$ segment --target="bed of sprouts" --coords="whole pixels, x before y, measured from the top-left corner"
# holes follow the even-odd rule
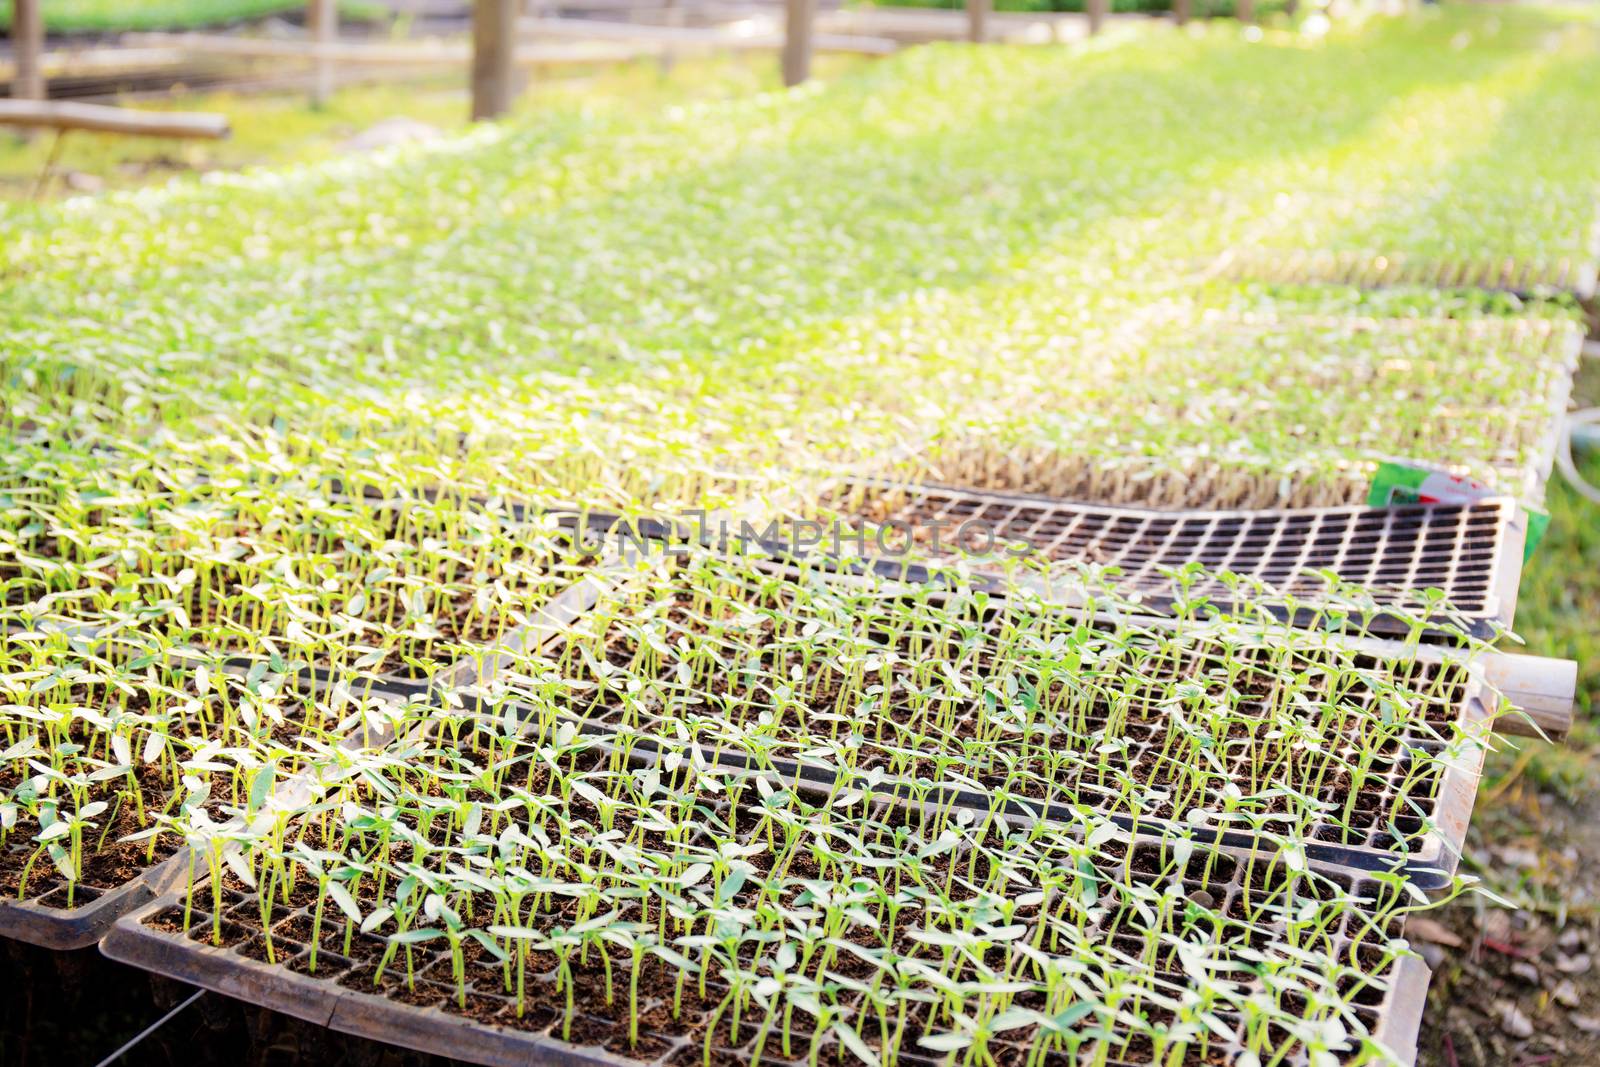
[[[1317,598],[1307,630],[1275,621],[1265,588],[1237,576],[1180,572],[1164,618],[1086,578],[1098,620],[1036,603],[695,554],[609,571],[546,512],[743,510],[760,519],[798,481],[847,469],[1115,501],[1214,507],[1358,502],[1380,458],[1442,463],[1534,504],[1571,366],[1575,304],[1454,293],[1306,291],[1219,281],[1204,270],[1229,248],[1353,249],[1424,258],[1579,263],[1592,254],[1600,34],[1587,14],[1499,9],[1431,11],[1313,34],[1214,27],[1057,49],[920,48],[803,91],[688,103],[565,97],[519,121],[408,149],[0,212],[0,892],[73,906],[186,847],[179,903],[146,929],[312,981],[645,1060],[1018,1064],[1389,1062],[1403,1051],[1378,1045],[1418,888],[1398,874],[1334,872],[1313,851],[1448,864],[1450,775],[1467,788],[1500,706],[1477,682],[1475,639],[1444,666],[1419,641],[1450,616],[1429,592],[1402,604],[1346,590]],[[598,572],[600,602],[537,653],[485,654]],[[1329,632],[1381,613],[1409,640],[1376,652]],[[1220,853],[1208,842],[1224,827],[1259,847]]]
[[[185,647],[201,655],[257,657],[277,669],[322,668],[344,677],[399,677],[422,680],[525,622],[586,563],[582,550],[551,516],[413,497],[369,500],[323,491],[322,486],[172,481],[170,475],[119,472],[104,478],[82,465],[106,460],[86,457],[24,468],[0,498],[8,525],[0,534],[0,580],[6,604],[0,617],[11,630],[137,632],[160,647]]]
[[[157,644],[68,641],[62,634],[14,633],[6,643],[0,723],[0,886],[9,900],[37,900],[51,908],[70,910],[128,882],[178,850],[192,826],[227,822],[231,812],[248,813],[261,806],[278,776],[290,776],[364,720],[358,699],[346,692],[320,700],[294,692],[265,662],[236,674],[177,658]]]
[[[895,464],[898,475],[926,472],[929,479],[949,484],[1038,492],[1073,499],[1163,507],[1300,507],[1365,503],[1378,461],[1391,459],[1438,466],[1537,505],[1550,469],[1556,421],[1564,411],[1582,330],[1564,318],[1383,319],[1207,314],[1188,320],[1120,370],[1108,386],[1092,387],[1077,399],[1013,410],[989,423],[957,427],[935,440],[926,455]]]
[[[1087,813],[1050,824],[961,809],[878,804],[845,786],[812,798],[763,773],[703,764],[688,746],[667,742],[647,767],[565,724],[430,712],[422,731],[380,757],[353,760],[300,816],[258,834],[222,878],[198,882],[144,922],[150,930],[220,947],[346,989],[647,1061],[920,1063],[939,1057],[980,1064],[1389,1062],[1395,1055],[1375,1039],[1396,964],[1409,954],[1402,921],[1420,903],[1396,876],[1328,875],[1198,844],[1183,833],[1130,847],[1127,833]]]
[[[50,906],[74,907],[135,877],[174,850],[191,818],[224,822],[218,807],[295,770],[306,753],[324,750],[364,721],[358,705],[399,699],[373,691],[378,682],[426,683],[534,618],[589,563],[581,548],[548,517],[419,500],[358,501],[316,492],[271,492],[268,486],[176,481],[168,472],[115,474],[116,482],[64,461],[23,471],[3,496],[7,525],[0,539],[1,622],[6,629],[0,722],[0,838],[4,844],[3,890],[12,899],[45,898]]]
[[[1083,616],[1015,594],[1007,598],[877,581],[839,582],[834,576],[709,556],[649,564],[612,588],[536,660],[502,667],[493,683],[527,710],[612,736],[625,748],[639,733],[689,742],[711,761],[770,770],[799,786],[821,782],[934,800],[957,792],[980,807],[1050,814],[1086,809],[1130,825],[1185,823],[1197,828],[1268,835],[1292,853],[1311,840],[1392,852],[1417,851],[1436,826],[1440,785],[1449,769],[1477,765],[1496,705],[1469,714],[1473,699],[1494,700],[1473,679],[1469,655],[1446,663],[1418,662],[1399,644],[1383,658],[1316,631],[1290,629],[1261,609],[1216,610],[1199,595],[1159,619],[1093,584]],[[1373,606],[1369,610],[1410,618],[1419,637],[1424,618]],[[1326,607],[1330,615],[1356,610],[1353,601]],[[1199,583],[1206,577],[1195,567],[1178,580]]]
[[[1363,395],[1310,390],[1318,358],[1332,331],[1289,326],[1257,375],[1250,341],[1220,339],[1194,266],[1300,221],[1328,232],[1296,234],[1295,247],[1324,248],[1396,208],[1450,212],[1446,230],[1464,255],[1576,256],[1596,213],[1592,176],[1600,165],[1585,129],[1600,43],[1586,19],[1521,11],[1428,13],[1310,39],[1280,34],[1252,43],[1222,28],[1089,50],[915,50],[810,91],[652,108],[635,99],[553,102],[534,119],[384,155],[9,211],[0,220],[0,344],[8,432],[58,440],[70,433],[128,450],[182,451],[190,461],[446,481],[489,493],[540,490],[607,507],[717,505],[736,495],[718,474],[739,471],[741,489],[781,480],[780,468],[856,460],[935,436],[953,456],[971,435],[994,456],[1028,447],[1089,453],[1124,497],[1153,481],[1161,500],[1348,499],[1377,451],[1519,477],[1538,430],[1517,378],[1497,409],[1481,399],[1533,345],[1461,345],[1423,326],[1367,332],[1347,345],[1382,366],[1425,361],[1413,390],[1374,417]],[[1359,239],[1401,253],[1446,254],[1421,222]],[[1232,291],[1228,311],[1293,315],[1297,302]],[[1498,306],[1481,316],[1560,317],[1571,309]]]

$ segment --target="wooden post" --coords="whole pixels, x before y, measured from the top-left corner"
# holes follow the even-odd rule
[[[471,116],[474,121],[498,118],[509,110],[514,94],[514,50],[516,30],[517,0],[475,0],[473,11],[473,50],[471,80],[472,97]]]
[[[966,5],[968,16],[968,40],[974,43],[982,43],[986,41],[988,36],[987,24],[993,0],[966,0]]]
[[[44,37],[41,7],[41,0],[12,0],[12,22],[11,31],[14,55],[14,78],[11,95],[17,99],[45,99],[46,89],[42,66]]]
[[[1086,0],[1086,8],[1089,24],[1088,31],[1091,36],[1097,35],[1103,31],[1109,11],[1109,0]]]
[[[1181,26],[1186,24],[1190,21],[1192,12],[1192,0],[1173,0],[1173,12],[1176,23]]]
[[[337,0],[308,0],[307,15],[307,25],[312,42],[321,49],[336,44],[338,33]],[[313,70],[311,102],[314,107],[325,107],[333,93],[334,67],[332,59],[320,54],[313,60]]]
[[[789,87],[798,85],[809,79],[813,49],[815,0],[785,0],[786,6],[785,36],[782,54],[782,73],[784,84]]]
[[[1255,13],[1254,0],[1236,0],[1236,18],[1242,23],[1253,23],[1255,20]]]
[[[679,0],[664,0],[665,17],[664,25],[673,28],[685,27],[684,10]],[[662,50],[659,60],[659,67],[663,75],[671,72],[676,60],[675,51],[671,44],[667,44]]]

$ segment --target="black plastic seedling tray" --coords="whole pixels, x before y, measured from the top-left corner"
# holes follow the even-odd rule
[[[44,893],[20,900],[13,897],[0,900],[0,937],[58,951],[81,949],[97,943],[119,918],[153,900],[184,879],[188,854],[186,848],[180,850],[144,869],[122,884],[111,889],[99,890],[80,884],[75,890],[73,907],[67,907],[67,890],[65,886],[57,886]]]
[[[1460,758],[1444,765],[1425,814],[1403,814],[1396,824],[1413,838],[1407,850],[1397,850],[1384,820],[1374,820],[1356,841],[1329,825],[1315,828],[1305,847],[1308,860],[1318,865],[1378,872],[1401,870],[1425,893],[1446,889],[1457,866],[1473,806],[1483,759],[1483,748],[1471,744]],[[1414,648],[1371,638],[1340,639],[1363,656],[1406,665],[1420,675],[1447,670],[1460,672],[1427,717],[1436,724],[1459,723],[1464,729],[1486,735],[1500,702],[1483,663],[1460,664],[1446,648]],[[740,752],[697,744],[692,747],[705,763],[769,772],[785,784],[825,796],[841,786],[862,787],[866,780],[860,773],[844,773],[808,762],[769,755],[757,766]],[[615,710],[595,706],[569,709],[563,717],[610,748],[610,738],[626,736],[621,746],[632,761],[649,764],[657,758],[656,731],[666,720],[619,726]],[[904,803],[924,805],[955,805],[985,812],[1001,809],[991,793],[967,783],[879,779],[869,792]],[[602,578],[596,577],[551,605],[563,620],[580,618],[604,595]],[[1262,839],[1252,832],[1185,826],[1196,840],[1237,848],[1260,848]],[[1009,799],[1003,809],[1009,816],[1066,820],[1069,811],[1046,800]],[[548,654],[562,638],[563,625],[539,626],[518,637],[522,653]],[[1396,760],[1371,803],[1374,808],[1402,794],[1406,760]],[[1171,824],[1163,819],[1108,812],[1109,818],[1131,832],[1154,831]],[[499,716],[509,711],[505,704],[487,709],[474,698],[456,700],[458,706]],[[1430,738],[1407,736],[1406,743],[1431,751],[1441,751],[1441,743]],[[487,662],[475,680],[490,681],[508,660]],[[773,563],[773,573],[795,573],[789,565]],[[512,704],[509,709],[525,717],[532,712]],[[631,580],[620,572],[614,577],[618,583]]]
[[[868,525],[868,542],[877,546],[879,532],[937,531],[944,560],[955,560],[963,531],[981,530],[984,544],[1025,547],[1050,563],[1071,562],[1118,568],[1108,583],[1158,609],[1171,608],[1177,587],[1170,572],[1198,564],[1205,572],[1186,592],[1227,608],[1234,593],[1214,576],[1226,571],[1254,579],[1303,606],[1276,612],[1296,624],[1312,624],[1329,587],[1324,570],[1371,593],[1380,606],[1414,606],[1426,589],[1443,591],[1452,616],[1473,636],[1490,637],[1511,627],[1522,563],[1527,519],[1508,497],[1463,504],[1424,504],[1383,508],[1339,507],[1255,511],[1162,511],[1089,504],[1024,493],[979,491],[937,484],[858,478],[841,480],[828,489],[822,508]],[[966,561],[971,572],[992,578],[1005,567],[994,551]],[[1013,580],[1050,596],[1063,594],[1048,580],[1021,569]],[[1404,633],[1402,621],[1380,614],[1365,624],[1369,633]],[[929,532],[919,542],[898,547],[938,558]],[[918,577],[914,567],[904,567],[907,578]]]
[[[282,963],[274,964],[244,956],[231,945],[209,944],[211,914],[197,911],[189,936],[149,924],[151,919],[181,911],[181,894],[168,894],[152,905],[120,921],[101,942],[101,950],[108,958],[341,1032],[469,1062],[510,1067],[530,1062],[615,1067],[642,1062],[612,1054],[602,1047],[586,1047],[550,1038],[548,1031],[556,1020],[546,1019],[543,1032],[502,1027],[442,1011],[449,990],[430,980],[420,981],[422,1003],[409,1003],[339,983],[356,968],[355,962],[334,952],[319,952],[319,974],[308,974],[309,945],[274,937],[282,952]],[[229,890],[230,910],[256,907],[245,894]],[[681,1041],[650,1062],[670,1062]],[[506,998],[495,998],[494,1016],[508,1011]],[[480,1005],[486,994],[473,990],[473,1004]]]
[[[344,942],[336,933],[324,933],[319,943],[317,973],[310,973],[310,930],[314,901],[272,912],[275,963],[261,959],[260,904],[253,891],[224,889],[224,945],[211,944],[210,889],[202,885],[194,893],[199,910],[186,912],[183,893],[171,892],[118,922],[100,945],[108,958],[349,1034],[474,1063],[508,1067],[530,1063],[616,1067],[696,1064],[704,1057],[703,1038],[691,1036],[663,1010],[665,1000],[642,1001],[638,1013],[656,1026],[641,1025],[639,1046],[628,1050],[627,1006],[578,1005],[569,1041],[560,1035],[561,1016],[536,1006],[520,1018],[497,976],[471,972],[466,995],[473,1018],[459,1011],[448,951],[417,946],[414,983],[406,984],[400,966],[391,965],[380,988],[359,956],[370,958],[384,943],[377,935],[353,935],[354,956],[340,954]],[[1420,959],[1402,956],[1382,975],[1387,987],[1355,991],[1353,1011],[1366,1031],[1404,1063],[1412,1063],[1429,976]],[[1246,891],[1248,853],[1228,852],[1208,867],[1203,884],[1191,869],[1183,882],[1186,892],[1207,891],[1224,915]],[[1354,959],[1356,942],[1371,934],[1364,914],[1351,913],[1334,932],[1333,955]],[[1335,870],[1324,875],[1337,891],[1365,901],[1377,899],[1382,888],[1358,872]],[[754,1037],[737,1048],[720,1041],[712,1046],[712,1063],[752,1062]],[[806,1062],[801,1041],[784,1058],[773,1041],[762,1049],[761,1062],[790,1067]],[[1122,945],[1109,915],[1099,921],[1098,935],[1135,958],[1138,948]],[[906,1067],[932,1067],[939,1059],[911,1048],[898,1054]],[[1125,873],[1123,853],[1102,855],[1106,874]],[[1303,1052],[1280,1061],[1288,1067],[1307,1063]],[[1163,980],[1181,989],[1184,976],[1161,973]],[[1142,850],[1159,851],[1158,844],[1138,844],[1133,858]],[[1223,1013],[1222,1022],[1242,1027],[1242,1020]],[[1133,870],[1137,878],[1152,884],[1156,876]],[[1065,1065],[1071,1061],[1053,1056],[1045,1062]]]
[[[776,785],[792,788],[823,799],[845,788],[858,788],[872,797],[900,804],[931,809],[958,807],[978,813],[1000,813],[1015,819],[1072,822],[1079,818],[1069,806],[1015,799],[1002,802],[987,791],[956,784],[883,778],[869,784],[864,775],[840,772],[792,759],[771,756],[758,764],[741,753],[695,744],[687,746],[696,764],[770,773]],[[1346,844],[1331,840],[1309,840],[1303,845],[1307,861],[1316,869],[1342,868],[1373,873],[1401,873],[1424,894],[1438,894],[1450,888],[1473,807],[1482,755],[1469,766],[1450,766],[1440,783],[1434,815],[1438,829],[1424,838],[1420,846],[1402,854],[1382,845],[1382,828],[1374,828],[1362,844]],[[583,733],[596,738],[601,750],[621,752],[635,766],[652,766],[661,759],[662,745],[651,735],[650,726],[631,726],[624,732],[603,721],[567,717]],[[1241,850],[1277,849],[1252,832],[1184,826],[1181,831],[1197,842]],[[1104,818],[1129,832],[1178,831],[1175,823],[1168,818],[1130,816],[1119,812],[1103,812]],[[495,713],[503,716],[507,708],[502,705]]]
[[[0,898],[0,936],[56,951],[87,948],[101,939],[117,919],[185,881],[188,874],[188,849],[180,847],[175,852],[140,870],[116,887],[98,889],[80,884],[74,891],[73,907],[68,908],[66,886],[56,886],[26,899]],[[333,673],[322,669],[305,669],[292,678],[297,688],[310,694],[333,685]],[[428,686],[400,684],[376,686],[374,692],[399,699],[421,700],[428,695]],[[382,746],[392,740],[392,734],[361,729],[344,741],[350,747]],[[229,660],[228,668],[242,673],[251,665],[248,659]]]

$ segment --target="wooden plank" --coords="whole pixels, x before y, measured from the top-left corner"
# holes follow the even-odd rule
[[[308,0],[307,18],[312,40],[315,44],[324,48],[337,42],[338,30],[337,0]],[[313,58],[313,70],[311,100],[313,107],[325,107],[333,92],[335,66],[333,60],[326,55],[318,55]]]
[[[767,50],[782,48],[784,41],[775,22],[762,18],[747,20],[741,28],[693,27],[617,22],[596,19],[524,18],[519,21],[519,30],[526,35],[544,39],[622,41],[670,46],[677,50]],[[812,30],[813,51],[848,52],[869,55],[886,55],[898,50],[898,43],[887,38],[845,34],[819,34]]]
[[[550,17],[525,17],[518,20],[518,31],[524,38],[566,40],[592,39],[694,44],[731,44],[745,38],[774,34],[778,29],[778,21],[763,16],[746,20],[742,28],[670,26],[657,23],[633,23],[601,19]]]
[[[186,50],[167,48],[122,48],[110,47],[47,52],[41,57],[40,70],[45,79],[61,77],[76,77],[181,65],[191,58]],[[10,83],[16,79],[16,65],[7,59],[0,59],[0,82]]]
[[[475,0],[472,25],[473,54],[471,80],[472,94],[471,117],[475,121],[497,118],[509,111],[515,92],[515,46],[518,3],[514,0]]]
[[[25,100],[42,100],[47,96],[42,66],[44,37],[40,0],[13,0],[12,33],[15,71],[12,86],[12,97]]]
[[[175,49],[193,58],[218,57],[313,60],[323,56],[342,66],[449,67],[462,68],[471,62],[472,48],[463,42],[437,41],[390,44],[370,44],[345,41],[329,45],[194,33],[141,33],[124,35],[123,40],[142,47]],[[517,66],[584,64],[619,61],[657,54],[658,48],[647,45],[605,41],[573,42],[556,44],[522,44],[515,47],[513,59]]]
[[[893,39],[903,44],[923,43],[941,40],[960,40],[968,37],[968,15],[964,11],[938,9],[843,8],[818,14],[818,31],[823,34],[838,33]],[[1084,20],[1080,13],[1031,12],[1026,13],[994,11],[992,0],[985,19],[987,40],[1023,43],[1048,43],[1076,39],[1084,35]]]
[[[63,130],[79,130],[159,137],[221,139],[231,135],[226,116],[211,113],[146,111],[67,101],[37,101],[0,99],[0,124],[24,127]]]

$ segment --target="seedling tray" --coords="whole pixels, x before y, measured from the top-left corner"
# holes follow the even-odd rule
[[[1435,764],[1439,772],[1430,796],[1403,782],[1412,759],[1401,751],[1386,772],[1370,783],[1358,808],[1373,813],[1358,820],[1364,825],[1354,835],[1330,823],[1312,826],[1306,845],[1307,859],[1317,864],[1384,872],[1402,869],[1425,892],[1444,890],[1456,868],[1471,813],[1483,759],[1483,748],[1469,743],[1455,758]],[[1070,809],[1050,796],[1009,799],[1003,807],[980,780],[965,776],[915,777],[891,774],[869,785],[863,771],[841,771],[771,749],[756,762],[743,751],[697,743],[692,747],[704,762],[770,772],[784,784],[825,795],[842,786],[866,788],[872,793],[910,804],[953,804],[985,812],[997,810],[1025,818],[1065,819]],[[1419,682],[1437,677],[1442,670],[1456,673],[1427,712],[1427,721],[1442,726],[1455,722],[1477,737],[1487,734],[1500,698],[1486,682],[1483,663],[1462,663],[1442,649],[1409,647],[1375,639],[1335,639],[1360,655],[1366,664],[1393,663]],[[620,724],[620,711],[609,704],[568,701],[564,717],[586,733],[607,738],[625,735],[629,759],[653,763],[658,751],[654,738],[661,737],[675,719],[666,715]],[[1259,848],[1261,839],[1246,830],[1185,827],[1196,839],[1241,848]],[[1132,832],[1172,826],[1173,813],[1129,814],[1108,810],[1102,813]],[[1409,840],[1409,848],[1398,850],[1381,813],[1403,795],[1424,811],[1409,810],[1393,823]],[[522,647],[550,658],[565,637],[562,627],[552,627],[528,636]],[[1436,754],[1445,748],[1441,741],[1410,732],[1401,738],[1401,745]],[[598,577],[582,603],[568,605],[569,613],[576,618],[606,595]],[[1072,784],[1078,792],[1062,801],[1095,803],[1101,792],[1085,778]],[[1122,759],[1131,768],[1160,739],[1155,735],[1134,743]],[[505,664],[505,660],[480,673],[479,681],[491,681]],[[773,562],[772,574],[794,577],[794,567]],[[698,695],[686,691],[672,699],[700,700]],[[509,709],[502,703],[491,714],[503,715]],[[1152,619],[1150,625],[1169,626],[1166,620]],[[524,718],[532,711],[511,705]],[[829,576],[829,580],[852,580],[846,576]],[[787,750],[800,748],[798,736]]]
[[[117,919],[187,880],[189,850],[181,846],[162,859],[133,873],[127,880],[106,889],[79,884],[73,892],[73,906],[68,908],[66,885],[54,885],[25,899],[0,898],[0,936],[53,950],[83,949],[99,941]],[[288,677],[299,691],[308,695],[326,691],[334,684],[331,673],[323,670],[306,670]],[[392,732],[369,730],[364,724],[342,742],[347,747],[383,746],[392,740]],[[427,687],[403,684],[375,687],[375,693],[400,699],[421,700],[427,693]],[[227,664],[228,671],[243,675],[252,661],[234,659]],[[11,847],[27,848],[25,841]]]
[[[374,985],[371,961],[385,944],[377,935],[353,934],[347,956],[337,923],[325,923],[314,974],[310,968],[314,899],[292,907],[275,906],[271,917],[276,963],[262,959],[261,905],[253,890],[223,889],[223,945],[212,944],[211,890],[202,884],[194,893],[196,909],[186,914],[183,892],[171,892],[118,922],[101,943],[101,952],[117,961],[356,1036],[475,1063],[509,1067],[533,1062],[604,1067],[646,1064],[687,1066],[702,1061],[704,1040],[691,1030],[701,1016],[691,1009],[680,1022],[669,1016],[666,997],[640,1001],[641,1043],[629,1050],[627,1005],[577,1007],[570,1040],[562,1040],[560,1015],[535,1003],[518,1021],[514,997],[506,994],[495,969],[469,971],[465,1013],[457,1001],[449,951],[416,945],[413,982],[408,984],[397,961],[386,970],[382,986]],[[1342,917],[1329,946],[1329,958],[1359,961],[1381,985],[1350,976],[1338,983],[1362,1029],[1403,1064],[1412,1063],[1430,973],[1420,959],[1408,955],[1386,963],[1368,958],[1373,930],[1404,921],[1376,919],[1375,902],[1392,891],[1357,872],[1334,870],[1313,884],[1367,903]],[[1279,874],[1271,863],[1231,850],[1191,859],[1180,876],[1159,842],[1135,842],[1131,858],[1125,844],[1110,844],[1094,861],[1099,875],[1153,887],[1179,877],[1186,894],[1207,894],[1220,914],[1243,920],[1251,908],[1274,907]],[[1109,908],[1087,934],[1136,959],[1142,945],[1128,916]],[[1190,983],[1175,957],[1164,953],[1154,964],[1159,985],[1177,993]],[[752,1062],[755,1037],[733,1047],[720,1036],[711,1049],[713,1063]],[[798,1067],[805,1055],[785,1057],[771,1040],[762,1048],[761,1061]],[[941,1059],[911,1047],[897,1056],[908,1067],[933,1067]],[[1244,1034],[1242,1018],[1219,1011],[1221,1022],[1237,1027],[1232,1047],[1236,1049]],[[996,1054],[1027,1052],[1026,1040],[990,1045]],[[1299,1050],[1278,1062],[1305,1066],[1307,1055]],[[1260,979],[1244,978],[1241,991],[1260,990]],[[1184,1064],[1202,1062],[1193,1051]],[[858,1062],[840,1054],[837,1063]]]
[[[1311,426],[1317,457],[1304,478],[1290,476],[1247,441],[1255,431],[1237,416],[1231,417],[1228,431],[1206,441],[1192,441],[1146,455],[1138,448],[1078,449],[1043,426],[1018,440],[1010,434],[947,434],[920,459],[883,457],[869,473],[991,491],[1044,493],[1057,498],[1168,509],[1357,506],[1368,499],[1377,460],[1417,462],[1430,458],[1451,465],[1450,473],[1488,480],[1495,490],[1536,505],[1542,498],[1583,338],[1583,330],[1570,322],[1498,318],[1409,320],[1314,316],[1243,315],[1218,323],[1213,333],[1239,333],[1220,354],[1209,341],[1201,345],[1201,359],[1251,360],[1251,338],[1311,329],[1328,334],[1307,342],[1332,352],[1340,335],[1396,331],[1403,337],[1421,329],[1452,374],[1472,374],[1491,346],[1496,374],[1524,368],[1524,390],[1513,407],[1482,399],[1486,434],[1458,448],[1439,435],[1448,413],[1436,412],[1423,426],[1394,425],[1375,438],[1354,429],[1352,437]],[[1150,415],[1188,405],[1183,396],[1158,389],[1148,400]],[[1163,355],[1178,367],[1195,358],[1194,345],[1165,347]],[[1411,440],[1419,429],[1434,440],[1421,448],[1432,457],[1410,454]],[[1336,363],[1323,361],[1331,388],[1339,388]],[[1457,411],[1455,422],[1474,416]]]
[[[10,896],[0,901],[0,937],[58,951],[82,949],[98,942],[120,917],[146,904],[183,880],[188,854],[186,849],[181,849],[141,871],[127,881],[110,889],[101,890],[80,884],[75,890],[73,907],[67,907],[67,888],[61,885],[22,901]]]
[[[1594,256],[1579,260],[1564,258],[1551,263],[1518,260],[1512,257],[1487,257],[1458,260],[1443,260],[1395,254],[1293,250],[1232,250],[1215,261],[1207,273],[1215,279],[1279,285],[1325,285],[1369,289],[1388,288],[1471,289],[1509,293],[1525,299],[1567,293],[1586,301],[1595,295],[1597,267]]]
[[[182,893],[171,893],[116,924],[99,946],[108,958],[341,1032],[467,1062],[508,1067],[532,1063],[618,1067],[648,1063],[680,1063],[684,1040],[665,1041],[652,1034],[652,1045],[661,1051],[646,1061],[610,1053],[605,1047],[564,1042],[548,1033],[559,1021],[548,1013],[527,1020],[542,1024],[533,1030],[496,1025],[493,1020],[514,1011],[514,1000],[473,989],[469,1001],[489,1022],[445,1011],[451,988],[431,980],[420,980],[407,1002],[364,990],[359,979],[349,986],[340,983],[359,969],[357,962],[332,951],[319,952],[317,975],[309,973],[309,945],[275,935],[274,942],[283,962],[274,964],[246,956],[236,948],[257,943],[259,936],[220,946],[209,943],[211,913],[195,911],[190,936],[151,923],[182,912]],[[228,913],[245,916],[257,907],[252,894],[227,889]],[[418,952],[427,959],[419,971],[436,969],[441,955],[448,973],[449,954]],[[285,917],[280,926],[305,918],[312,909],[302,908]],[[388,991],[398,993],[405,987],[394,981]],[[229,922],[228,938],[235,938],[238,930]],[[607,1024],[596,1021],[588,1025],[600,1030]],[[574,1029],[590,1021],[580,1017]]]
[[[1317,869],[1344,868],[1374,873],[1400,872],[1422,892],[1433,895],[1449,889],[1470,818],[1481,767],[1481,753],[1477,759],[1445,769],[1432,814],[1438,827],[1410,852],[1400,853],[1388,848],[1383,829],[1375,825],[1355,844],[1338,843],[1339,832],[1324,826],[1304,846],[1305,859]],[[961,807],[977,813],[1001,812],[1011,818],[1072,822],[1072,806],[1008,798],[1004,803],[982,787],[890,777],[871,781],[864,775],[833,770],[798,760],[768,756],[759,762],[742,753],[695,743],[687,746],[694,759],[703,765],[769,772],[776,786],[798,789],[816,797],[832,796],[842,788],[857,788],[875,798],[922,808]],[[660,762],[662,747],[650,732],[666,721],[627,728],[625,743],[616,743],[625,733],[608,722],[574,716],[567,718],[583,732],[600,739],[599,746],[606,751],[622,751],[634,765],[652,766]],[[1249,831],[1185,827],[1182,831],[1196,841],[1245,851],[1276,848]],[[1178,831],[1177,823],[1168,817],[1134,817],[1115,811],[1100,811],[1105,818],[1130,832]],[[1401,829],[1419,829],[1420,816],[1401,816]]]
[[[1521,568],[1527,521],[1510,499],[1381,508],[1339,507],[1261,511],[1162,511],[1094,505],[1034,494],[974,491],[946,485],[862,478],[842,481],[831,489],[822,507],[861,520],[872,527],[866,542],[876,546],[878,531],[939,531],[943,558],[954,560],[962,529],[983,531],[983,549],[994,539],[993,553],[967,560],[978,574],[995,574],[1005,566],[992,554],[1023,543],[1050,562],[1076,562],[1119,568],[1110,584],[1157,607],[1170,608],[1176,584],[1168,572],[1198,563],[1209,574],[1187,592],[1227,606],[1233,592],[1210,575],[1227,570],[1258,580],[1305,607],[1277,611],[1296,625],[1315,623],[1316,605],[1330,588],[1324,570],[1348,584],[1363,586],[1384,606],[1413,607],[1424,589],[1442,590],[1453,615],[1474,636],[1489,637],[1511,626]],[[1400,620],[1381,614],[1366,623],[1370,633],[1404,633]],[[908,549],[931,554],[931,536],[914,536]],[[1025,571],[1017,572],[1024,585],[1040,585]]]

